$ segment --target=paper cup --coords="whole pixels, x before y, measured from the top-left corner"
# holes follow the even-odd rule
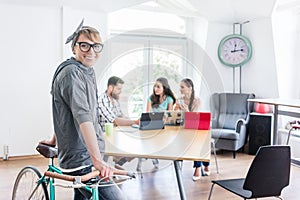
[[[107,135],[111,135],[113,132],[113,123],[105,123],[105,132]]]

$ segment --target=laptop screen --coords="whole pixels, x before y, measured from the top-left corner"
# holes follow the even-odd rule
[[[164,116],[164,112],[150,112],[146,113],[142,113],[140,120],[140,129],[143,130],[149,130],[162,129],[164,128],[164,124],[163,120]]]

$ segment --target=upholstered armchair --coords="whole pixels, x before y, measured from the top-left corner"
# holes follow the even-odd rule
[[[212,136],[215,140],[215,147],[218,149],[233,151],[233,157],[235,158],[237,150],[241,149],[246,143],[247,131],[247,124],[249,120],[249,115],[253,108],[253,103],[246,100],[249,99],[255,98],[255,94],[232,93],[214,93],[211,97],[212,126],[211,132]]]

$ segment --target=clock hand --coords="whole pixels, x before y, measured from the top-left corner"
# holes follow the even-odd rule
[[[234,48],[235,49],[231,50],[231,53],[237,52],[236,51],[237,44],[235,42],[234,47]]]
[[[244,49],[235,49],[230,52],[232,53],[240,51],[244,51]]]

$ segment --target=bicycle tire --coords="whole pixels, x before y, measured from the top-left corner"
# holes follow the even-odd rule
[[[12,200],[29,200],[29,198],[33,192],[35,192],[34,193],[30,199],[31,200],[49,200],[49,197],[47,189],[46,183],[43,182],[38,185],[37,186],[37,182],[42,176],[38,169],[32,166],[26,166],[18,174],[14,184],[12,196]],[[36,186],[38,188],[35,190]]]

